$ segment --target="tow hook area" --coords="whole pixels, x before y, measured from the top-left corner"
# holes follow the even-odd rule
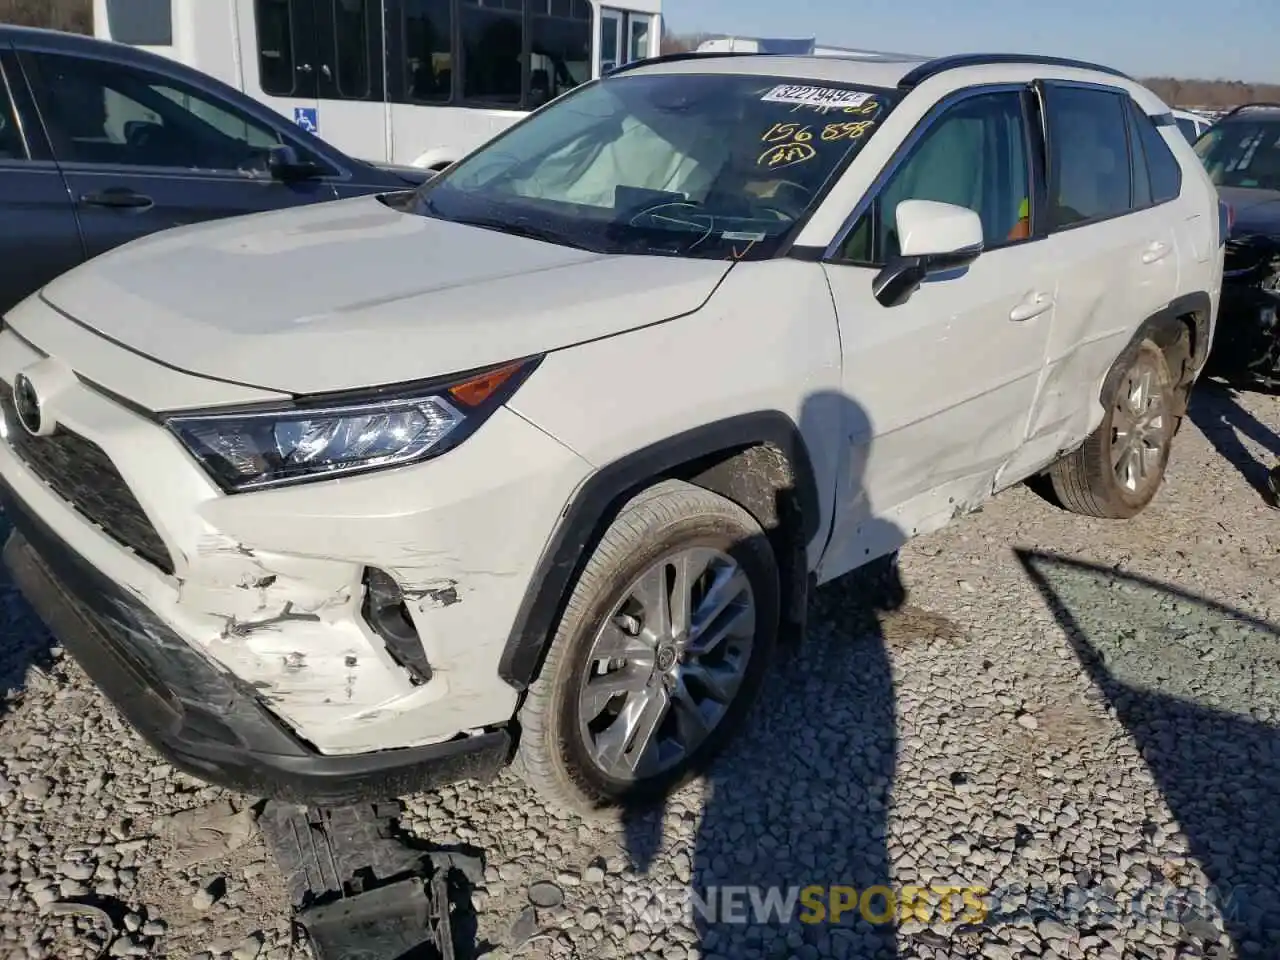
[[[397,823],[402,809],[398,801],[337,808],[306,807],[270,801],[263,809],[257,823],[287,882],[296,921],[307,931],[316,960],[407,960],[464,960],[474,939],[475,916],[471,908],[470,889],[483,882],[484,861],[477,852],[436,848],[417,843],[402,833]]]

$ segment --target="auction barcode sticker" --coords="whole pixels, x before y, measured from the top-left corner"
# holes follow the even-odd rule
[[[836,109],[860,106],[873,97],[871,93],[844,89],[797,85],[781,85],[772,89],[762,97],[762,101],[793,104]]]

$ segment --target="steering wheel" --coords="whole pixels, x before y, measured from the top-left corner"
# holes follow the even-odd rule
[[[641,210],[632,216],[628,224],[633,227],[649,226],[656,229],[671,231],[672,227],[685,229],[702,234],[688,249],[695,247],[707,239],[715,228],[715,217],[702,209],[702,205],[694,201],[664,201]],[[648,223],[642,224],[645,219]]]
[[[790,180],[775,181],[773,196],[761,199],[757,208],[778,216],[780,220],[793,222],[801,215],[813,197],[813,191],[801,184]],[[790,202],[787,197],[778,197],[779,193],[791,193]],[[782,200],[781,206],[774,202]]]

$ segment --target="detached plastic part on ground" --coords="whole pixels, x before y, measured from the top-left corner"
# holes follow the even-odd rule
[[[257,822],[285,878],[297,922],[306,930],[317,960],[468,960],[473,950],[475,919],[470,902],[470,889],[483,881],[483,859],[469,852],[428,847],[405,835],[399,828],[400,803],[392,802],[340,808],[318,808],[272,802],[265,805]]]

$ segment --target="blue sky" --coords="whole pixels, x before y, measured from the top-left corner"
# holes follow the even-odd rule
[[[667,30],[679,33],[711,32],[751,36],[814,38],[833,45],[927,54],[958,52],[1034,52],[1096,60],[1142,76],[1171,75],[1187,78],[1234,79],[1256,82],[1280,82],[1280,0],[960,0],[668,0],[663,0]]]

